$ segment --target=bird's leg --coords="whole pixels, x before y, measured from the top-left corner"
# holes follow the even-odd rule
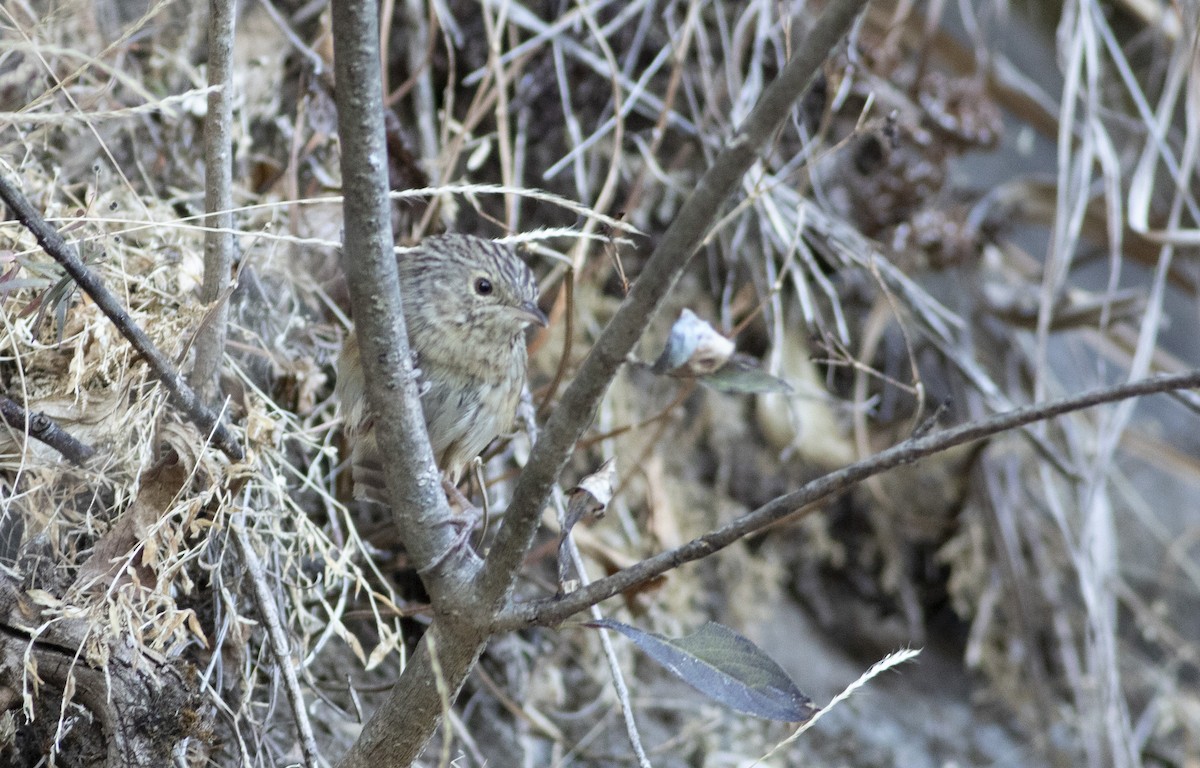
[[[490,507],[486,484],[483,471],[483,461],[481,457],[477,456],[471,462],[472,472],[480,489],[482,504],[481,512],[482,518],[482,524],[478,541],[482,542],[486,535],[490,518]]]
[[[482,508],[474,506],[472,503],[446,475],[442,475],[442,484],[452,511],[456,516],[453,522],[460,530],[460,540],[467,536],[482,522],[479,538],[481,542],[487,531],[490,511],[486,487],[483,475],[483,462],[479,456],[471,461],[471,470],[481,490],[482,496]]]

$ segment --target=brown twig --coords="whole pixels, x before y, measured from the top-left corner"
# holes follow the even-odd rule
[[[243,450],[226,426],[222,424],[217,414],[205,406],[164,355],[100,281],[98,277],[84,265],[75,251],[62,237],[33,207],[20,191],[0,175],[0,197],[15,214],[17,218],[35,237],[43,249],[62,266],[84,292],[88,294],[119,331],[145,359],[155,375],[167,390],[170,401],[207,435],[211,435],[214,444],[233,461],[241,461],[244,457]]]
[[[538,417],[544,419],[550,409],[554,398],[569,366],[574,334],[574,288],[575,272],[573,268],[568,266],[563,275],[563,297],[563,317],[565,321],[563,344],[558,366],[553,379],[547,387],[542,397],[537,413]]]
[[[208,38],[208,83],[210,87],[204,126],[205,174],[205,221],[204,270],[199,299],[209,306],[211,321],[202,325],[197,333],[194,364],[190,377],[194,386],[207,397],[219,392],[218,381],[225,349],[229,308],[227,287],[230,282],[234,260],[233,209],[232,115],[233,93],[232,70],[235,13],[233,0],[210,0]]]
[[[640,430],[668,418],[676,408],[682,404],[691,394],[695,389],[696,383],[695,379],[686,380],[670,403],[655,414],[637,422],[616,427],[604,433],[590,436],[579,441],[579,448],[587,449],[596,444],[630,432]],[[651,441],[651,446],[657,441]],[[637,465],[641,465],[640,460]]]
[[[684,564],[710,555],[808,505],[846,490],[857,483],[895,467],[911,463],[956,446],[976,441],[1030,424],[1099,405],[1146,395],[1200,387],[1200,369],[1185,373],[1156,377],[1136,382],[1098,389],[1044,404],[1027,406],[919,438],[914,438],[810,482],[796,491],[777,498],[719,528],[678,547],[651,557],[564,597],[549,598],[512,606],[501,614],[494,627],[494,631],[508,631],[535,625],[554,625],[603,600],[638,586]]]
[[[37,412],[31,414],[16,402],[5,396],[0,396],[0,414],[8,425],[20,432],[53,448],[74,464],[82,467],[95,453],[95,449],[79,441],[43,413]]]

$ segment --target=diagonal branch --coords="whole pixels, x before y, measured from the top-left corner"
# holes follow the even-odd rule
[[[214,444],[233,461],[240,461],[245,457],[242,448],[217,414],[205,406],[176,370],[168,358],[160,351],[92,271],[87,268],[58,232],[46,222],[19,190],[0,175],[0,197],[15,214],[17,218],[35,237],[43,249],[63,267],[79,286],[96,304],[147,362],[155,375],[167,390],[170,401],[207,435],[211,434]]]
[[[804,507],[846,490],[861,481],[895,467],[912,463],[945,450],[1030,424],[1099,405],[1146,395],[1200,387],[1200,369],[1184,373],[1160,376],[1136,382],[1098,389],[1044,404],[1027,406],[918,438],[914,438],[810,482],[795,492],[779,497],[715,530],[680,546],[649,558],[561,598],[555,597],[512,606],[500,615],[493,630],[508,631],[534,625],[555,625],[601,601],[642,584],[686,563],[700,559],[794,513]]]
[[[600,399],[717,217],[718,211],[790,112],[834,46],[847,32],[867,0],[839,0],[828,4],[779,76],[769,87],[688,198],[634,284],[626,300],[600,336],[550,418],[518,483],[480,581],[480,595],[498,610],[515,581],[515,577],[537,531],[541,510],[580,436],[593,419]]]
[[[79,441],[46,415],[40,412],[30,414],[24,408],[8,397],[0,395],[0,416],[8,425],[22,434],[39,441],[56,450],[71,462],[82,467],[95,453],[95,449],[88,445]]]

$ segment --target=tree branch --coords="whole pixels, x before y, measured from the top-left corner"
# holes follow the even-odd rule
[[[8,425],[22,434],[46,444],[57,451],[71,462],[82,467],[96,453],[92,447],[79,441],[44,414],[39,412],[30,414],[24,408],[8,397],[0,396],[0,415]]]
[[[117,636],[109,639],[99,636],[90,617],[50,616],[34,603],[15,579],[0,570],[0,689],[23,690],[31,670],[36,670],[39,698],[65,698],[87,709],[94,722],[79,721],[71,745],[99,744],[108,750],[103,765],[136,768],[158,768],[172,764],[171,757],[178,744],[189,738],[211,738],[212,718],[196,688],[194,675],[183,674],[179,663]],[[6,745],[5,754],[15,757],[13,765],[42,764],[63,757],[63,745],[19,739]],[[52,700],[39,703],[36,712],[56,712],[62,704]]]
[[[677,280],[720,207],[773,134],[866,0],[833,0],[790,62],[771,86],[681,210],[622,307],[601,336],[560,403],[521,478],[484,571],[464,562],[425,577],[436,614],[434,625],[407,666],[396,688],[367,724],[341,766],[407,765],[414,761],[440,721],[440,687],[454,697],[483,649],[536,531],[540,510],[579,436],[591,420],[598,402],[655,310]],[[382,106],[378,99],[378,55],[372,48],[378,37],[374,3],[333,3],[339,125],[342,140],[347,266],[369,396],[379,393],[393,397],[371,397],[383,454],[398,460],[386,482],[393,502],[407,502],[409,518],[420,513],[439,523],[446,500],[430,496],[438,485],[416,395],[401,314],[384,192]],[[422,536],[419,564],[431,562],[430,535],[400,521],[402,536],[412,552],[410,535]],[[436,666],[427,640],[436,637]]]
[[[686,563],[703,558],[809,505],[845,490],[865,479],[901,465],[906,465],[956,446],[972,442],[1033,423],[1103,404],[1151,394],[1200,387],[1200,369],[1185,373],[1155,377],[1141,381],[1098,389],[1045,404],[1027,406],[933,434],[908,440],[872,456],[812,481],[795,492],[779,497],[715,530],[680,546],[649,558],[565,596],[550,598],[512,606],[501,614],[493,628],[497,633],[537,625],[555,625],[599,602],[642,584]]]
[[[458,538],[428,438],[403,315],[391,224],[381,86],[377,3],[372,0],[333,3],[336,92],[342,176],[345,241],[343,263],[349,289],[368,399],[382,456],[389,457],[384,478],[399,533],[419,573],[423,573],[432,600],[463,593],[452,585],[442,590],[443,576],[467,570],[468,579],[479,563],[468,547],[455,546]]]
[[[226,426],[219,419],[218,415],[205,406],[183,379],[165,355],[159,350],[96,276],[81,261],[73,248],[67,244],[60,234],[44,220],[19,190],[0,175],[0,197],[15,214],[18,219],[35,237],[43,249],[60,264],[147,362],[154,374],[167,390],[170,402],[185,413],[187,417],[207,435],[211,434],[214,444],[233,461],[240,461],[245,457],[242,449]]]
[[[375,417],[376,434],[382,455],[391,458],[384,479],[398,531],[424,582],[435,611],[434,622],[387,700],[372,716],[339,765],[372,768],[382,765],[407,765],[415,760],[442,720],[443,704],[439,687],[455,696],[486,643],[492,613],[483,612],[470,585],[482,562],[458,537],[426,431],[404,320],[393,243],[387,181],[384,111],[380,80],[378,8],[374,0],[340,0],[332,3],[338,126],[341,152],[345,242],[344,258],[369,406]],[[429,650],[431,638],[438,638],[436,666]]]
[[[578,439],[593,419],[598,404],[619,369],[717,217],[718,210],[736,187],[759,153],[782,124],[835,45],[846,33],[867,0],[836,0],[828,4],[777,79],[771,83],[744,122],[687,199],[634,284],[626,300],[600,336],[554,410],[520,478],[480,580],[479,592],[492,608],[499,610],[515,581],[516,574],[533,541],[542,510]]]
[[[191,380],[199,391],[216,395],[219,391],[218,382],[225,346],[229,308],[226,288],[231,279],[234,257],[232,177],[232,106],[233,100],[232,65],[236,15],[233,0],[210,0],[208,28],[208,82],[211,88],[208,97],[204,128],[205,168],[205,241],[204,272],[199,299],[211,307],[212,317],[199,328]]]

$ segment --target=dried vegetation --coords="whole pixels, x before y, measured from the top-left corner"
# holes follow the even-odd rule
[[[564,486],[616,456],[619,490],[604,521],[577,533],[588,567],[601,574],[693,537],[818,475],[923,431],[1094,386],[1200,366],[1196,329],[1200,214],[1195,200],[1200,123],[1197,3],[1067,2],[1054,20],[1000,0],[945,4],[878,1],[725,210],[662,317],[652,318],[640,358],[653,360],[677,311],[686,306],[728,333],[793,393],[725,394],[629,366],[612,388]],[[160,747],[193,764],[274,765],[303,759],[296,710],[306,710],[320,755],[336,760],[397,671],[424,622],[422,594],[386,521],[349,508],[331,376],[348,309],[336,265],[338,168],[326,23],[318,3],[250,5],[237,25],[235,223],[240,257],[224,371],[225,411],[248,455],[231,464],[173,410],[132,349],[13,221],[0,222],[0,379],[7,397],[49,417],[98,453],[80,468],[13,426],[0,433],[0,754],[26,765],[46,751],[61,765],[93,765],[113,756],[103,694],[172,697],[174,718],[149,709],[131,724],[165,733]],[[1142,404],[1125,402],[1038,425],[899,469],[607,607],[605,613],[674,636],[714,617],[757,639],[820,704],[888,649],[928,645],[922,660],[764,763],[775,765],[1188,765],[1200,751],[1197,398],[1187,393]],[[814,4],[761,2],[423,3],[388,3],[389,160],[401,240],[451,227],[526,242],[553,325],[531,343],[534,404],[550,409],[560,377],[569,376],[696,179],[786,59]],[[202,5],[63,0],[0,7],[0,168],[77,248],[160,347],[184,366],[208,310],[195,299],[203,268]],[[456,707],[445,746],[457,765],[620,765],[632,760],[595,632],[568,629],[511,635],[493,643]],[[747,765],[788,732],[717,709],[618,645],[652,764]],[[524,432],[492,452],[485,469],[492,508],[500,511],[529,443]],[[556,576],[551,529],[519,588],[541,595]],[[304,705],[288,705],[270,615],[286,633]],[[95,675],[106,664],[146,672],[137,680]],[[257,567],[271,591],[252,589]]]

